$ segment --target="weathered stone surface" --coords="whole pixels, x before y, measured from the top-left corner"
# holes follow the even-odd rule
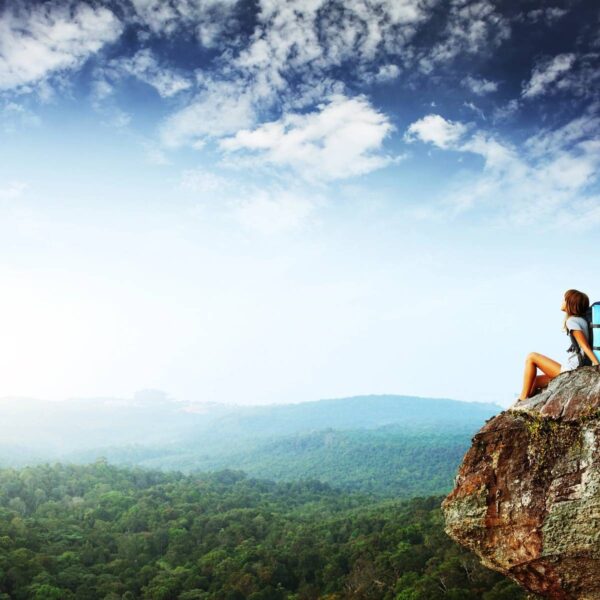
[[[475,436],[456,477],[455,488],[442,504],[446,521],[446,530],[450,536],[476,553],[485,565],[503,573],[533,592],[552,599],[600,600],[600,367],[584,367],[555,377],[544,392],[517,404],[488,421]]]

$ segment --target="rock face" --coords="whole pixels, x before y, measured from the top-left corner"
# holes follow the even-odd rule
[[[592,366],[565,373],[552,380],[544,392],[517,404],[488,421],[475,436],[456,477],[455,488],[443,502],[447,533],[458,542],[474,551],[486,566],[504,574],[534,593],[554,599],[600,600],[600,367]]]

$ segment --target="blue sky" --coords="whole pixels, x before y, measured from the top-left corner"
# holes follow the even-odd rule
[[[259,1],[200,0],[57,1],[0,3],[0,272],[4,283],[0,303],[3,338],[0,396],[32,396],[49,399],[110,395],[128,397],[143,388],[158,388],[181,400],[250,403],[294,402],[367,393],[393,393],[511,404],[520,389],[524,357],[533,350],[563,361],[568,342],[561,330],[563,291],[574,286],[599,301],[598,271],[600,129],[598,7],[593,1],[511,2],[441,0]]]

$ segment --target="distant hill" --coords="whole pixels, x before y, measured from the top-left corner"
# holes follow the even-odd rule
[[[184,472],[211,471],[227,468],[242,469],[250,475],[284,481],[313,477],[349,490],[362,490],[383,495],[408,496],[446,493],[451,488],[453,475],[469,444],[472,434],[489,418],[502,410],[500,406],[451,400],[388,395],[374,395],[265,406],[230,406],[214,404],[186,404],[169,400],[166,396],[155,392],[138,395],[131,401],[110,399],[74,400],[50,405],[36,401],[16,403],[0,402],[0,414],[7,431],[0,454],[3,464],[16,466],[51,461],[86,463],[103,457],[115,464],[179,470]]]
[[[214,420],[231,411],[231,407],[214,403],[199,403],[194,405],[194,411],[190,413],[190,405],[172,400],[161,392],[148,391],[136,394],[132,399],[104,398],[71,399],[58,402],[51,402],[28,398],[0,398],[0,420],[3,428],[2,443],[5,448],[18,445],[44,457],[59,457],[71,452],[91,449],[96,447],[142,443],[150,445],[170,443],[206,430]],[[0,461],[6,456],[0,447]]]
[[[328,429],[320,431],[269,438],[261,441],[241,441],[231,450],[208,450],[201,445],[163,448],[121,447],[104,449],[102,456],[114,464],[190,472],[209,472],[227,468],[241,470],[254,477],[269,478],[278,481],[291,481],[304,478],[315,478],[349,491],[356,490],[392,497],[408,497],[448,493],[452,487],[454,474],[471,441],[471,433],[446,431],[418,430],[393,425],[375,429],[343,430]],[[97,450],[72,457],[75,461],[86,463],[97,459]]]
[[[452,400],[389,395],[375,395],[313,401],[300,403],[259,406],[243,406],[212,403],[186,403],[173,401],[161,392],[148,391],[138,394],[132,399],[98,398],[51,402],[20,398],[0,398],[0,421],[3,427],[2,443],[6,448],[14,446],[51,457],[64,455],[73,452],[124,445],[141,444],[146,446],[193,445],[203,444],[211,448],[221,447],[231,452],[239,441],[320,431],[331,428],[336,430],[373,429],[389,425],[398,425],[417,430],[457,431],[472,432],[479,428],[484,421],[502,410],[500,406],[493,404],[469,403]]]
[[[473,431],[489,418],[502,410],[500,406],[493,404],[461,402],[457,400],[390,395],[367,395],[290,404],[242,407],[219,417],[212,422],[210,431],[212,435],[261,436],[282,435],[322,430],[328,428],[338,429],[377,428],[389,425],[400,425],[414,429],[426,429]]]

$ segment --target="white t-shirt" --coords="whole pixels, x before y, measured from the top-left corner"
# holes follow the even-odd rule
[[[589,333],[588,324],[585,318],[577,316],[570,316],[566,322],[566,326],[569,331],[578,330],[582,330],[589,343]],[[567,352],[567,357],[565,363],[561,365],[561,372],[576,369],[579,365],[577,352]],[[580,351],[582,355],[586,354],[582,351]]]

